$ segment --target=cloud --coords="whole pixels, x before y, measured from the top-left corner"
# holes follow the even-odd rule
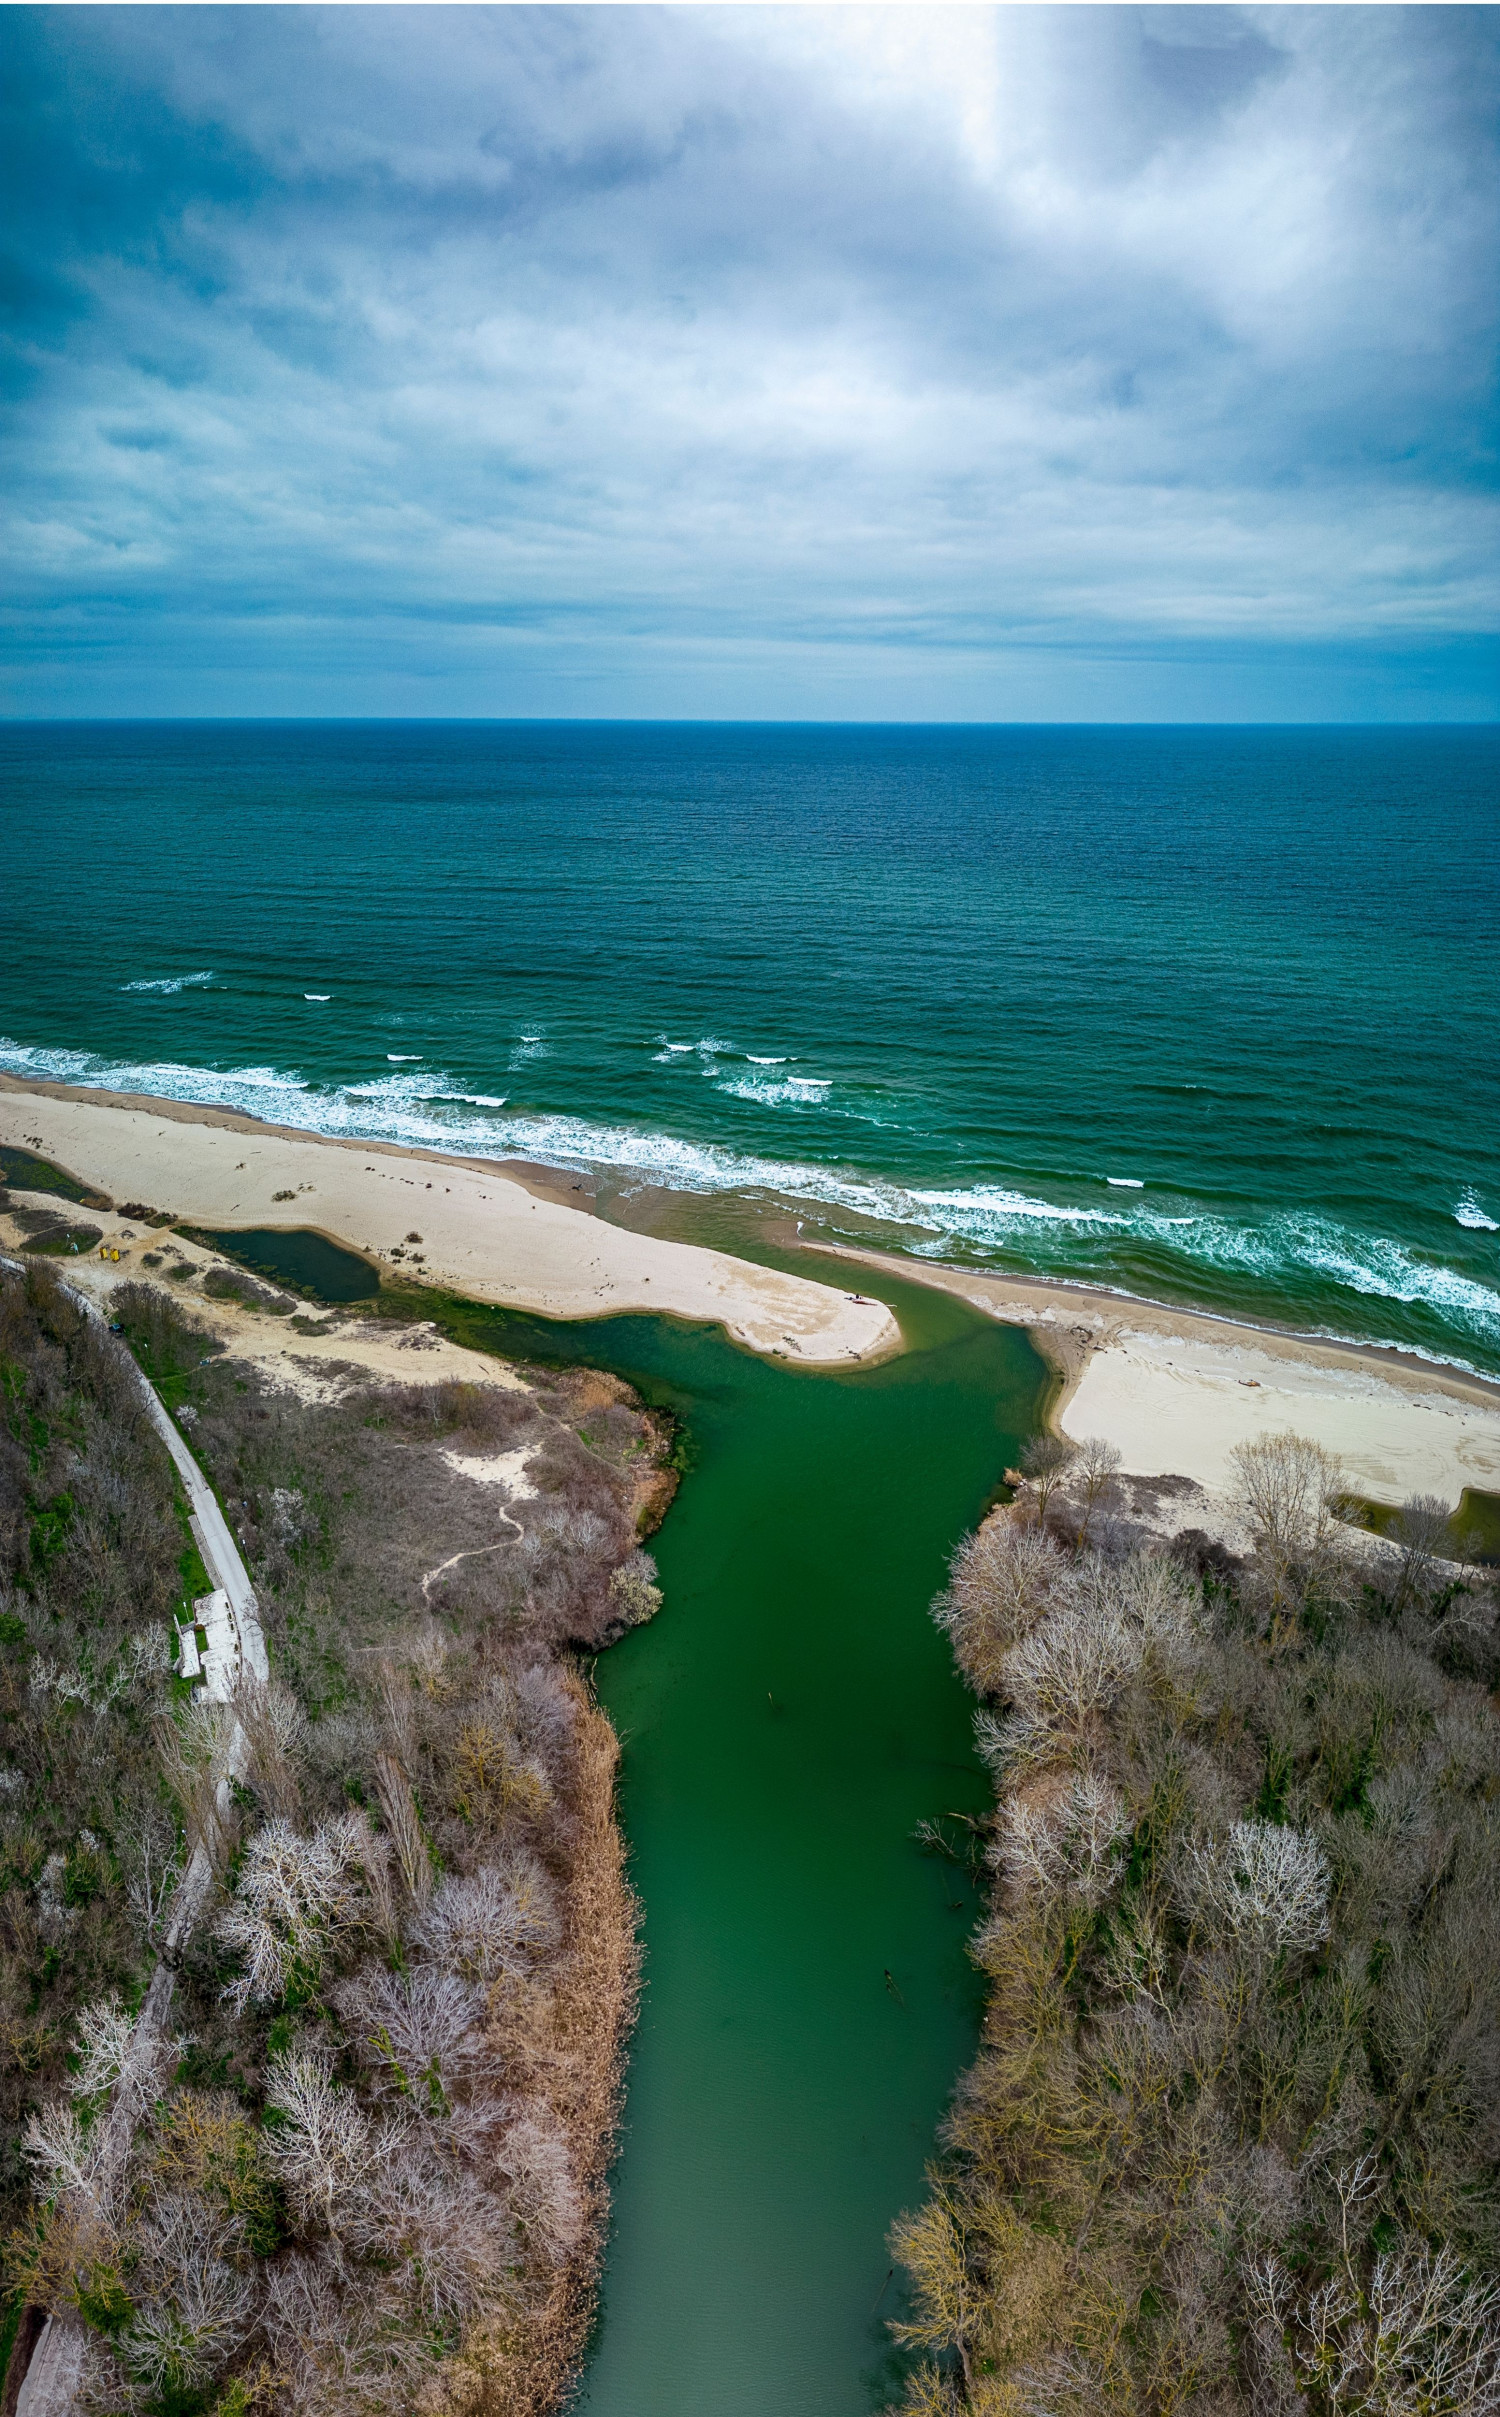
[[[15,710],[1101,712],[1193,712],[1490,711],[1482,636],[1494,629],[1495,25],[1483,10],[1204,9],[339,9],[8,11],[6,438],[13,512],[5,638]]]

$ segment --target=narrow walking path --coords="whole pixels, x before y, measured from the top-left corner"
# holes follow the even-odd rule
[[[174,1895],[158,1962],[135,2022],[129,2066],[116,2088],[96,2178],[101,2199],[107,2198],[123,2172],[139,2107],[152,2093],[166,2048],[176,1965],[212,1894],[216,1864],[209,1843],[199,1840]],[[233,1535],[215,1496],[148,1378],[130,1361],[148,1413],[169,1452],[189,1498],[192,1531],[213,1584],[227,1601],[232,1632],[230,1651],[216,1655],[209,1693],[230,1704],[245,1675],[264,1685],[269,1664],[255,1594]],[[52,2316],[41,2333],[16,2401],[16,2417],[64,2417],[75,2408],[88,2334],[77,2317]],[[232,1782],[243,1776],[249,1761],[248,1739],[237,1717],[232,1717],[217,1798],[218,1817],[228,1816]],[[70,1285],[65,1288],[87,1315],[103,1323],[96,1306]],[[5,1257],[0,1265],[22,1274],[20,1263]]]

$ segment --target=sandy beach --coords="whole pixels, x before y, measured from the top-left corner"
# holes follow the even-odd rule
[[[838,1255],[951,1291],[994,1317],[1027,1327],[1062,1380],[1052,1422],[1070,1437],[1104,1436],[1121,1450],[1125,1470],[1145,1476],[1183,1475],[1215,1494],[1227,1486],[1236,1445],[1287,1428],[1314,1438],[1340,1457],[1358,1491],[1379,1502],[1397,1504],[1418,1493],[1439,1495],[1455,1507],[1465,1489],[1500,1493],[1500,1387],[1392,1350],[1304,1338],[1172,1306],[1127,1300],[1100,1291],[956,1269],[874,1252],[841,1249]]]
[[[900,1348],[899,1328],[884,1304],[747,1262],[715,1250],[621,1229],[594,1215],[588,1187],[564,1171],[516,1167],[294,1132],[221,1109],[0,1078],[0,1141],[37,1152],[120,1203],[131,1199],[207,1227],[314,1228],[367,1254],[375,1265],[477,1298],[567,1319],[645,1310],[718,1323],[746,1346],[811,1367],[868,1362]],[[1051,1417],[1068,1436],[1103,1435],[1119,1447],[1126,1470],[1145,1476],[1180,1475],[1221,1493],[1237,1444],[1288,1427],[1314,1437],[1342,1459],[1357,1490],[1388,1504],[1427,1492],[1456,1505],[1466,1488],[1500,1494],[1500,1386],[1393,1351],[1321,1340],[1096,1291],[845,1248],[836,1255],[954,1292],[987,1314],[1027,1328],[1062,1380]],[[311,1377],[320,1361],[356,1360],[373,1373],[477,1374],[472,1357],[420,1330],[385,1339],[346,1320],[319,1338],[216,1305],[213,1314],[247,1355]],[[124,1251],[120,1266],[93,1263],[84,1280],[99,1289],[138,1268],[153,1233],[102,1212],[97,1219]]]
[[[140,1201],[177,1219],[211,1228],[313,1228],[364,1253],[387,1273],[403,1272],[475,1299],[571,1320],[642,1310],[723,1325],[733,1339],[759,1352],[811,1367],[867,1362],[899,1348],[899,1328],[886,1305],[704,1248],[628,1233],[568,1204],[560,1173],[527,1183],[487,1162],[304,1134],[233,1113],[144,1096],[91,1091],[0,1077],[0,1141],[41,1155],[118,1202]]]

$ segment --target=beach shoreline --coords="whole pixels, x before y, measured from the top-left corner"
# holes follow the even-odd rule
[[[995,1319],[1023,1326],[1059,1381],[1047,1422],[1064,1437],[1102,1436],[1120,1449],[1125,1470],[1143,1476],[1182,1475],[1219,1497],[1230,1487],[1232,1451],[1268,1433],[1289,1429],[1311,1435],[1344,1462],[1352,1483],[1373,1501],[1396,1505],[1419,1493],[1441,1494],[1453,1508],[1467,1490],[1500,1493],[1500,1384],[1390,1346],[1302,1334],[1268,1324],[1078,1285],[949,1266],[820,1240],[805,1247],[951,1292]]]
[[[809,1369],[868,1366],[905,1348],[897,1320],[883,1303],[717,1250],[617,1223],[599,1213],[595,1184],[584,1171],[464,1156],[273,1125],[234,1109],[0,1076],[0,1140],[46,1157],[119,1200],[133,1194],[186,1223],[229,1229],[314,1230],[366,1255],[384,1275],[564,1320],[643,1312],[719,1324],[741,1345]],[[955,1294],[985,1314],[1024,1327],[1058,1383],[1046,1417],[1063,1435],[1104,1435],[1132,1474],[1186,1476],[1215,1496],[1229,1487],[1233,1449],[1279,1428],[1310,1434],[1345,1462],[1353,1486],[1374,1501],[1393,1505],[1424,1492],[1456,1504],[1466,1490],[1500,1495],[1500,1384],[1387,1345],[1303,1334],[1242,1318],[1039,1277],[978,1270],[805,1236],[794,1247]]]
[[[753,1350],[807,1368],[867,1365],[902,1348],[898,1323],[883,1303],[690,1243],[636,1234],[599,1219],[582,1179],[577,1205],[567,1173],[302,1131],[261,1122],[242,1113],[138,1094],[109,1093],[0,1075],[0,1143],[37,1153],[114,1200],[138,1199],[175,1222],[220,1229],[316,1230],[362,1253],[380,1269],[483,1301],[570,1321],[636,1312],[722,1325],[733,1340]]]

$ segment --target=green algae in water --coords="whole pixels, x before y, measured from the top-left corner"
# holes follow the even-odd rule
[[[456,1340],[523,1359],[608,1366],[683,1422],[689,1472],[654,1546],[666,1594],[662,1613],[598,1660],[597,1689],[623,1740],[621,1808],[645,1916],[645,1997],[633,2049],[600,2326],[579,2406],[595,2417],[857,2417],[894,2396],[896,2368],[883,2321],[900,2308],[884,2235],[895,2214],[918,2198],[943,2104],[975,2047],[983,1988],[965,1953],[979,1901],[961,1866],[923,1852],[911,1834],[923,1817],[980,1814],[989,1794],[972,1748],[971,1709],[927,1611],[953,1545],[985,1508],[1035,1419],[1049,1379],[1028,1338],[937,1292],[859,1274],[898,1310],[909,1347],[901,1357],[858,1374],[813,1375],[739,1351],[717,1330],[640,1317],[558,1324],[427,1295],[422,1305]]]

